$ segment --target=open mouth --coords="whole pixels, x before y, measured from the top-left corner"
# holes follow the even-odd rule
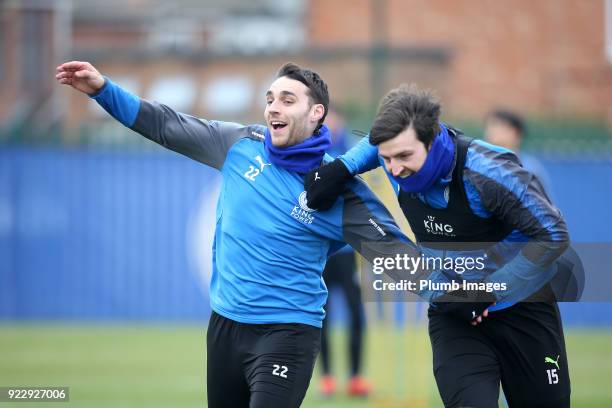
[[[272,128],[275,130],[281,129],[287,126],[287,124],[283,122],[277,121],[272,121],[271,124]]]

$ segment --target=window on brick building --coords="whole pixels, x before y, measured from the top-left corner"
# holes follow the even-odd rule
[[[50,40],[44,36],[44,29],[45,25],[44,14],[37,10],[28,10],[23,13],[20,49],[21,47],[21,86],[31,93],[36,94],[41,88],[42,84],[46,79],[47,72],[45,71],[44,56],[47,54],[45,48],[49,48],[50,44]]]
[[[241,75],[229,75],[215,78],[211,80],[205,89],[203,95],[203,100],[207,111],[212,115],[226,115],[243,114],[249,109],[252,103],[254,94],[254,86],[252,82],[248,77]],[[261,101],[263,105],[263,96]]]
[[[193,110],[196,99],[196,90],[195,83],[191,78],[181,75],[179,76],[173,76],[161,77],[153,82],[149,90],[147,99],[160,102],[169,106],[177,111],[191,113]]]
[[[604,11],[605,17],[605,51],[608,63],[612,64],[612,0],[605,0],[605,13]]]
[[[6,73],[5,72],[6,68],[5,65],[8,58],[8,48],[5,44],[6,42],[5,38],[7,37],[6,19],[2,16],[0,16],[0,84],[4,83]]]

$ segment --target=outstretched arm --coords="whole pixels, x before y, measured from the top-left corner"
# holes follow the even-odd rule
[[[377,168],[381,165],[378,154],[378,148],[370,143],[369,136],[366,136],[361,139],[359,143],[342,155],[337,158],[343,162],[343,163],[352,175],[360,174]]]
[[[245,126],[235,123],[205,120],[175,111],[166,105],[144,100],[122,88],[103,75],[88,62],[72,61],[58,65],[56,79],[61,83],[88,95],[95,100],[112,116],[124,125],[160,145],[220,170],[231,146],[239,139],[249,133]]]

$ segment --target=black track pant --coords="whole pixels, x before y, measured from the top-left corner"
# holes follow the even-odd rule
[[[320,345],[320,329],[315,327],[303,324],[246,324],[233,321],[213,312],[209,324],[207,335],[207,386],[208,408],[292,408],[299,407],[304,397],[309,384]]]
[[[349,316],[349,354],[351,375],[356,375],[360,372],[363,337],[364,319],[360,288],[357,281],[355,256],[353,252],[345,252],[329,257],[323,275],[323,277],[328,288],[336,285],[340,287],[344,292],[348,308]],[[321,361],[324,374],[330,374],[330,359],[328,335],[329,330],[328,317],[323,322],[321,341]],[[330,295],[326,307],[326,311],[329,311]]]
[[[570,406],[570,381],[563,333],[560,316],[556,303],[520,303],[510,308],[490,313],[479,326],[473,327],[469,323],[429,309],[429,333],[432,346],[434,375],[445,407],[466,407],[485,408],[498,407],[500,381],[510,408],[562,408]]]

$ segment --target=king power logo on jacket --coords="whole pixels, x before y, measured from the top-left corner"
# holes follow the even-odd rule
[[[428,215],[426,220],[424,220],[424,226],[427,233],[434,235],[442,235],[450,237],[454,237],[455,235],[453,231],[453,226],[449,224],[445,224],[440,222],[436,222],[434,216]]]
[[[315,218],[312,214],[317,210],[309,208],[307,204],[306,196],[306,192],[304,191],[298,196],[298,205],[294,206],[291,212],[291,216],[297,220],[305,224],[312,224]]]

